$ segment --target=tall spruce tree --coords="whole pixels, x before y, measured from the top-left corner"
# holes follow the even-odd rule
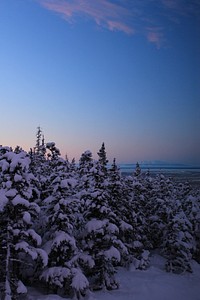
[[[88,270],[87,276],[88,275],[92,289],[102,289],[100,288],[114,289],[118,287],[118,284],[115,278],[116,266],[120,263],[121,257],[119,249],[121,245],[119,238],[119,229],[116,224],[117,224],[116,216],[109,206],[109,194],[107,190],[108,182],[107,177],[103,171],[102,173],[102,165],[100,161],[94,162],[94,166],[90,169],[91,175],[90,186],[88,190],[90,194],[85,203],[86,204],[86,208],[84,212],[85,228],[82,238],[82,248],[84,252],[92,258],[94,262],[94,266]]]
[[[30,269],[28,256],[32,258],[33,261],[39,261],[41,268],[47,263],[47,257],[45,252],[39,247],[41,243],[41,238],[35,231],[33,227],[33,220],[38,216],[40,209],[38,205],[33,201],[39,197],[39,193],[35,187],[34,183],[36,179],[29,171],[30,160],[26,152],[22,151],[17,151],[17,153],[7,150],[0,158],[0,170],[2,181],[0,188],[0,221],[1,231],[0,236],[1,252],[0,250],[1,262],[0,270],[1,276],[1,285],[3,286],[1,298],[7,300],[20,299],[20,294],[26,293],[26,288],[23,283],[23,273],[27,262]]]
[[[101,147],[99,151],[97,152],[99,159],[98,158],[101,168],[102,172],[103,170],[104,175],[107,174],[107,164],[108,162],[106,153],[105,149],[105,145],[104,142],[103,142]]]
[[[79,217],[79,207],[80,203],[76,195],[77,191],[78,180],[74,176],[74,174],[70,172],[70,168],[65,168],[63,162],[59,159],[57,165],[53,164],[54,168],[50,180],[50,186],[51,194],[43,201],[46,207],[45,212],[47,219],[45,226],[48,229],[44,235],[43,239],[44,243],[44,248],[48,250],[49,259],[48,266],[41,275],[41,279],[46,283],[50,290],[52,289],[55,292],[74,297],[74,299],[79,299],[88,292],[89,287],[89,283],[82,270],[80,261],[84,260],[84,256],[81,252],[76,241],[76,227]]]

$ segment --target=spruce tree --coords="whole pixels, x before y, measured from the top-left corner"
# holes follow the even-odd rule
[[[84,260],[83,254],[81,252],[76,241],[76,229],[79,216],[79,206],[80,204],[77,198],[76,194],[78,182],[68,168],[66,169],[59,159],[57,167],[54,160],[54,169],[50,181],[51,183],[49,188],[52,191],[49,196],[45,199],[44,203],[46,206],[45,212],[47,219],[45,226],[48,229],[43,238],[44,243],[44,248],[48,248],[49,261],[47,267],[41,275],[41,279],[46,282],[50,290],[55,292],[74,297],[78,299],[82,296],[86,294],[89,288],[89,283],[82,271],[80,259]]]
[[[138,162],[137,161],[134,173],[134,176],[137,177],[141,175],[141,168]]]
[[[85,225],[85,231],[83,232],[82,245],[84,252],[92,258],[94,262],[94,266],[88,270],[88,275],[92,289],[102,289],[100,288],[114,289],[118,287],[118,284],[115,278],[116,266],[120,263],[121,257],[119,249],[121,245],[119,239],[119,229],[116,224],[117,224],[116,216],[109,206],[109,194],[107,190],[107,184],[108,186],[107,178],[102,171],[102,166],[100,162],[95,162],[91,170],[90,169],[91,175],[90,186],[88,190],[90,197],[86,201],[86,208],[84,213]]]
[[[105,145],[104,142],[103,142],[101,147],[97,154],[98,154],[99,159],[98,160],[100,164],[101,168],[101,171],[105,174],[107,174],[107,164],[108,162],[106,153],[105,149]]]
[[[192,258],[192,251],[194,247],[194,239],[191,233],[192,228],[192,224],[188,220],[186,216],[181,207],[181,205],[178,200],[176,204],[177,210],[173,209],[172,215],[168,219],[167,225],[165,230],[166,230],[162,246],[162,251],[164,255],[165,255],[167,259],[166,268],[167,271],[177,273],[182,273],[187,271],[192,272],[191,262]]]
[[[30,262],[28,258],[29,256],[34,261],[39,261],[41,269],[47,262],[47,257],[45,252],[39,247],[41,244],[41,238],[35,231],[33,227],[33,222],[37,217],[40,211],[39,206],[34,202],[39,196],[39,192],[35,187],[36,178],[29,171],[30,160],[27,153],[23,151],[17,151],[17,153],[7,150],[0,158],[0,172],[2,180],[0,187],[0,224],[1,228],[0,239],[0,244],[2,245],[0,253],[1,259],[1,265],[0,269],[1,275],[1,285],[3,285],[3,289],[1,297],[3,299],[20,299],[20,294],[26,293],[26,288],[23,283],[23,275],[27,266],[30,271]]]

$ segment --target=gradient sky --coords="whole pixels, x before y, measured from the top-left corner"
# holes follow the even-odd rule
[[[35,145],[36,128],[40,125],[44,133],[46,141],[55,141],[63,156],[67,153],[69,159],[75,157],[77,161],[83,151],[90,149],[94,156],[104,141],[109,160],[115,157],[119,163],[146,160],[159,160],[200,164],[200,0],[43,0],[0,0],[0,113],[1,119],[0,144],[12,146],[20,145],[26,150]]]

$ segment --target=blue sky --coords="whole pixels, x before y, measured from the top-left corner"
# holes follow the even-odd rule
[[[71,160],[74,156],[77,161],[83,151],[90,149],[95,156],[103,141],[110,161],[116,156],[118,162],[134,162],[144,160],[160,160],[200,164],[200,28],[200,1],[172,0],[115,0],[0,0],[0,93],[1,117],[0,144],[14,146],[18,144],[26,150],[35,145],[36,126],[40,125],[44,133],[46,141],[55,141],[63,155],[67,154]]]

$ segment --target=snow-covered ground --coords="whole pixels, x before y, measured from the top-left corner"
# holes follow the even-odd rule
[[[193,261],[193,273],[187,273],[179,275],[168,273],[164,270],[164,266],[165,260],[159,255],[156,254],[151,257],[151,267],[145,271],[140,271],[133,268],[129,271],[125,269],[120,268],[117,276],[120,282],[120,287],[118,290],[110,291],[100,291],[91,294],[89,300],[160,300],[200,300],[200,265]],[[56,295],[43,295],[31,287],[28,291],[28,300],[61,300],[64,299]]]

